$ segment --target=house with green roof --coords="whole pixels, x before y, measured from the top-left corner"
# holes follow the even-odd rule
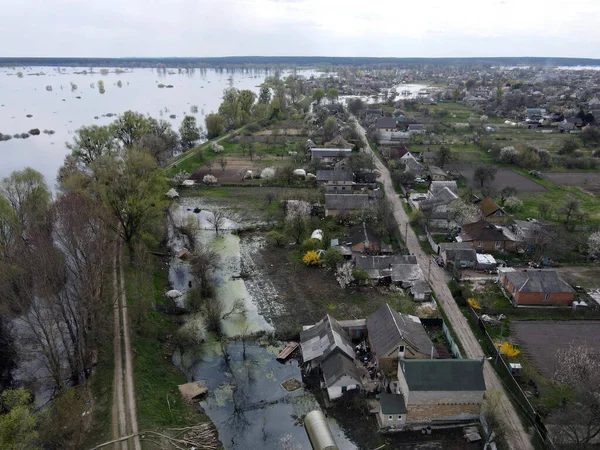
[[[391,384],[392,392],[401,395],[406,406],[405,427],[418,428],[422,426],[428,426],[458,424],[479,419],[486,386],[483,374],[483,360],[453,359],[405,359],[400,357],[398,363],[398,381]]]

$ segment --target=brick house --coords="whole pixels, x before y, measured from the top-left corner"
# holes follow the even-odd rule
[[[457,237],[457,242],[471,242],[472,248],[479,252],[514,252],[517,248],[517,240],[505,232],[503,228],[491,224],[484,219],[482,219],[477,222],[461,226],[462,231]]]
[[[502,285],[504,289],[508,294],[515,305],[536,305],[567,306],[573,302],[575,293],[574,289],[560,277],[556,271],[550,270],[517,270],[503,273]]]
[[[419,318],[414,316],[398,313],[386,303],[367,319],[367,325],[369,345],[375,357],[378,366],[384,373],[391,374],[395,373],[398,361],[398,349],[402,347],[405,358],[427,358],[436,357],[437,353],[431,340],[423,327]]]
[[[398,380],[395,393],[402,395],[406,406],[405,426],[416,427],[453,424],[475,420],[479,420],[483,398],[486,388],[483,373],[483,362],[479,360],[453,359],[436,359],[416,360],[403,359],[401,353],[398,363]]]
[[[505,212],[503,208],[493,201],[490,197],[486,197],[477,204],[481,212],[483,218],[488,222],[494,224],[507,224],[510,220],[510,216]]]

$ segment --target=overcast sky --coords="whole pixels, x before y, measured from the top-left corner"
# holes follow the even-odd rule
[[[600,57],[600,0],[437,0],[413,1],[389,0],[63,0],[0,0],[1,21],[0,32],[0,56],[87,56],[92,57],[157,56],[219,56],[264,55],[415,57],[526,56]]]

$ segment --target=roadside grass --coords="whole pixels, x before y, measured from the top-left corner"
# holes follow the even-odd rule
[[[98,350],[98,363],[89,382],[89,386],[94,404],[90,429],[86,430],[86,435],[84,443],[84,448],[91,448],[108,441],[112,440],[112,411],[114,364],[113,339],[108,338],[100,343]],[[110,320],[110,331],[107,330],[107,336],[112,336],[112,320]]]
[[[177,326],[171,316],[154,311],[148,311],[143,317],[141,326],[136,326],[132,320],[133,367],[138,420],[139,429],[159,431],[167,427],[183,427],[208,420],[185,403],[177,387],[187,381],[185,375],[174,366],[170,358],[169,337],[176,332]],[[155,257],[153,273],[153,300],[158,303],[163,303],[163,293],[167,284],[168,270],[164,260]],[[126,287],[130,308],[136,307],[130,299],[134,297],[133,291],[136,287],[133,280],[135,268],[127,266],[125,272]]]

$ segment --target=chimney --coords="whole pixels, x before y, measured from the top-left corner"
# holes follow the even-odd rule
[[[405,348],[405,346],[404,345],[400,345],[398,349],[398,357],[400,360],[404,360]]]

